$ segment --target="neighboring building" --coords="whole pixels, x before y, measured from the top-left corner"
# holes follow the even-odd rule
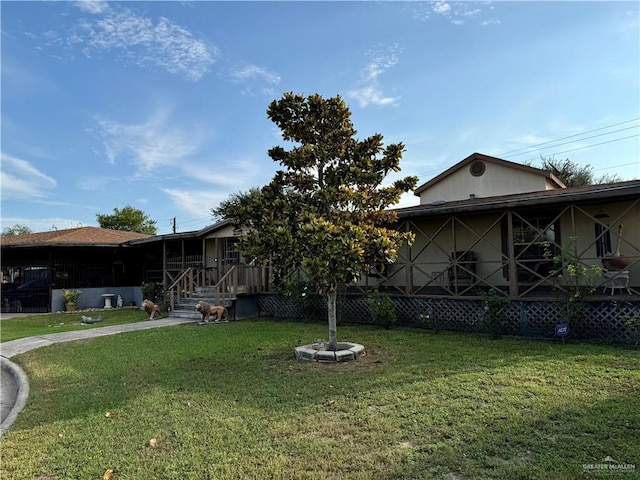
[[[53,302],[53,291],[71,288],[76,289],[97,289],[93,294],[89,291],[85,292],[80,301],[80,306],[87,303],[102,301],[102,297],[93,298],[92,295],[98,295],[98,289],[108,289],[142,284],[143,259],[137,257],[127,245],[129,241],[148,237],[151,235],[92,227],[77,228],[13,236],[1,237],[2,311],[45,312],[51,311]],[[58,303],[62,309],[62,299]]]
[[[198,289],[215,286],[222,280],[226,294],[253,293],[266,289],[268,284],[266,270],[244,264],[235,247],[239,233],[229,221],[224,221],[197,231],[155,236],[131,232],[88,227],[6,237],[1,237],[2,312],[47,312],[65,309],[61,295],[62,289],[79,289],[83,292],[79,299],[78,308],[99,307],[104,304],[104,294],[121,295],[124,305],[141,303],[141,285],[145,282],[153,282],[164,285],[171,293],[171,307]]]

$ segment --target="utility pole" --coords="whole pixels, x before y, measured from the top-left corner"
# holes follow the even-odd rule
[[[176,217],[173,217],[173,232],[175,235],[176,231]]]

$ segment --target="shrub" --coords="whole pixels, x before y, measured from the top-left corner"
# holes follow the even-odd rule
[[[389,329],[398,322],[394,304],[389,295],[385,293],[380,293],[377,287],[368,298],[367,296],[366,302],[374,324],[382,325],[385,329]]]
[[[511,299],[499,294],[496,290],[492,289],[481,293],[481,298],[484,305],[484,318],[483,327],[486,332],[491,334],[494,338],[498,338],[505,334],[507,329],[507,318],[504,311],[505,307],[509,305]]]
[[[631,342],[636,346],[640,345],[640,312],[636,312],[632,315],[625,315],[621,317],[623,324],[628,331]]]

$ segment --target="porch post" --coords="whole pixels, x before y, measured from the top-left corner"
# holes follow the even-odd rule
[[[166,240],[163,240],[162,245],[162,254],[163,260],[162,267],[163,271],[162,276],[162,283],[164,288],[166,288],[167,284],[166,278],[167,276],[167,259],[166,244]]]
[[[184,239],[182,239],[181,242],[181,271],[184,271],[185,269],[185,246]]]
[[[519,294],[518,285],[517,264],[516,266],[513,232],[513,215],[512,210],[507,210],[507,226],[508,224],[507,233],[508,265],[509,279],[509,294],[511,299],[516,299]]]
[[[208,278],[206,266],[206,238],[203,238],[202,241],[201,253],[202,257],[201,261],[202,271],[201,284],[203,287],[207,285],[208,284],[207,279]]]
[[[406,277],[406,289],[405,293],[410,296],[413,292],[413,265],[412,250],[411,245],[407,245],[407,259],[405,275]],[[405,222],[405,232],[410,232],[410,227],[409,222]]]

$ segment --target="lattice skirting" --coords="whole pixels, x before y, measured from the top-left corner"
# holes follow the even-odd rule
[[[486,314],[483,302],[479,300],[437,299],[399,296],[393,298],[399,325],[462,331],[487,331],[488,327],[485,323]],[[571,337],[589,339],[607,339],[625,343],[633,343],[637,341],[633,333],[624,324],[625,318],[640,314],[640,301],[633,302],[584,302],[574,312],[570,323]],[[502,333],[532,337],[555,338],[555,326],[566,321],[566,307],[562,302],[539,301],[523,302],[514,300],[502,309],[501,314],[504,321]],[[326,319],[327,311],[324,298],[315,296],[303,305],[296,305],[290,297],[274,294],[261,294],[259,298],[259,307],[262,314],[281,318],[318,319]],[[337,314],[339,323],[354,323],[369,324],[373,322],[364,296],[360,295],[338,296]]]

